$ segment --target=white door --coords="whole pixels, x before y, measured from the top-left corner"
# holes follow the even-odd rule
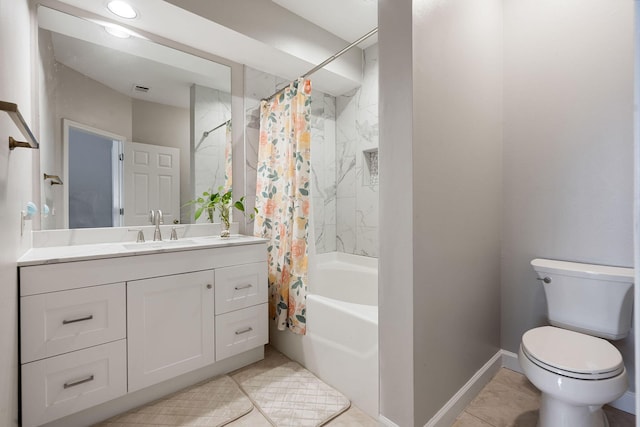
[[[180,154],[178,148],[131,142],[125,142],[124,163],[124,191],[125,195],[124,226],[141,225],[149,225],[149,211],[158,209],[162,211],[165,225],[180,219]]]
[[[127,282],[128,391],[132,392],[207,365],[214,362],[214,292],[213,288],[214,274],[212,270],[174,275]]]

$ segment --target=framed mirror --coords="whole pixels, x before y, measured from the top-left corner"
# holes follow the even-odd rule
[[[155,43],[133,32],[112,25],[76,17],[41,5],[38,10],[40,121],[40,140],[45,141],[40,150],[41,176],[58,176],[62,184],[54,185],[53,179],[44,179],[41,190],[43,212],[41,227],[47,229],[148,225],[148,211],[154,209],[163,209],[165,223],[193,223],[193,209],[184,205],[208,189],[231,188],[231,67]]]

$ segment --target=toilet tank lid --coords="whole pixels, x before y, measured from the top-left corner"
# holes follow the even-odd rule
[[[542,272],[554,274],[583,277],[605,280],[629,282],[633,282],[634,274],[634,268],[620,267],[592,264],[563,261],[537,258],[531,261],[531,264],[537,272]]]

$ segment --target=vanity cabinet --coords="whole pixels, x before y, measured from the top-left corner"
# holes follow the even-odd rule
[[[128,392],[137,390],[204,366],[214,362],[214,270],[207,270],[200,272],[188,273],[127,282],[128,354],[128,363],[129,369]]]
[[[23,427],[38,426],[143,389],[232,357],[265,344],[268,340],[266,247],[262,239],[254,239],[247,243],[234,246],[172,251],[66,262],[51,261],[20,266],[20,315],[22,422]]]

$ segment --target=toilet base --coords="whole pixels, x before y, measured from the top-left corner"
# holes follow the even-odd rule
[[[609,423],[603,410],[602,405],[582,406],[575,406],[558,400],[545,393],[541,394],[541,404],[539,412],[538,427],[574,427],[578,426],[585,427],[609,427]]]

